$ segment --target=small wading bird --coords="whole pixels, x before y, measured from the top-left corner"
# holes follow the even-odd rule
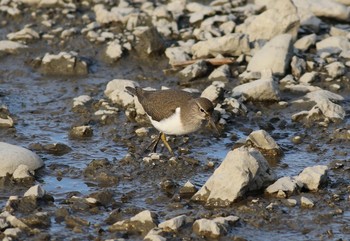
[[[174,154],[170,146],[166,140],[165,134],[172,135],[182,135],[191,133],[197,131],[203,124],[207,120],[217,133],[219,133],[217,129],[212,116],[214,109],[212,102],[206,98],[195,98],[188,92],[180,90],[175,90],[167,89],[169,90],[146,91],[139,87],[131,88],[133,87],[126,87],[126,89],[131,95],[136,96],[141,104],[150,120],[152,125],[160,132],[158,138],[152,142],[153,147],[152,151],[155,152],[160,139],[161,139],[166,147],[173,156]]]

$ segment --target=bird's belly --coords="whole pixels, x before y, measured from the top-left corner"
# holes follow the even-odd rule
[[[169,135],[182,135],[187,134],[193,132],[197,130],[201,127],[201,123],[198,123],[198,125],[194,125],[188,126],[182,124],[179,113],[176,113],[176,114],[168,118],[158,122],[149,117],[152,124],[159,131]]]

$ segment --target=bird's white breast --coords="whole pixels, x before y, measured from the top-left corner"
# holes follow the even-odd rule
[[[190,132],[186,129],[185,129],[180,117],[180,108],[178,107],[173,115],[167,118],[160,121],[159,122],[154,120],[149,116],[151,122],[154,127],[161,132],[162,132],[169,135],[181,135],[189,133]]]

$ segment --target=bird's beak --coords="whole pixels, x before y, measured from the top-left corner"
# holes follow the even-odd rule
[[[207,118],[207,119],[209,123],[213,128],[218,135],[220,134],[218,129],[217,128],[212,116],[208,115]]]

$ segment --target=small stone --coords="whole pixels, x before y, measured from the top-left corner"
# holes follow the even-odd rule
[[[149,132],[149,128],[142,127],[140,128],[135,130],[135,133],[139,136],[147,136]]]
[[[313,71],[311,72],[309,72],[302,75],[299,80],[300,83],[308,84],[314,82],[317,76],[317,72]]]
[[[301,206],[306,208],[310,208],[314,207],[314,202],[308,198],[307,198],[303,196],[302,196],[300,200],[301,204]]]
[[[327,175],[328,167],[324,165],[317,165],[315,166],[305,168],[297,177],[296,176],[297,181],[303,183],[305,187],[309,190],[318,190],[319,187],[326,181],[327,177]]]
[[[69,137],[78,138],[91,137],[93,135],[93,131],[91,127],[92,126],[76,126],[71,129],[69,135],[71,136]]]
[[[334,62],[332,63],[325,66],[325,67],[330,77],[335,78],[339,77],[345,74],[346,70],[346,68],[343,63],[339,62]]]
[[[277,198],[286,198],[287,197],[286,193],[282,190],[278,190],[277,194],[276,195]]]
[[[82,96],[75,97],[73,100],[73,108],[77,107],[78,106],[83,106],[90,102],[93,99],[90,96],[86,95],[80,95]]]
[[[285,204],[291,207],[293,207],[297,205],[297,200],[295,199],[286,199],[285,202]]]
[[[180,227],[184,225],[186,221],[186,215],[182,215],[165,221],[159,224],[158,227],[163,229],[164,231],[169,232],[169,231],[176,232],[178,231]]]
[[[292,141],[294,144],[298,144],[302,143],[302,139],[301,136],[294,136],[292,137]]]
[[[13,174],[13,178],[16,179],[22,179],[29,178],[33,178],[33,171],[30,171],[27,165],[20,164],[22,165],[19,165],[16,169]]]
[[[5,236],[7,236],[15,238],[23,231],[19,228],[8,228],[3,232]]]
[[[30,188],[24,193],[24,197],[31,196],[38,197],[36,198],[41,198],[45,195],[46,191],[42,188],[40,184],[39,184],[37,185],[36,185]]]

